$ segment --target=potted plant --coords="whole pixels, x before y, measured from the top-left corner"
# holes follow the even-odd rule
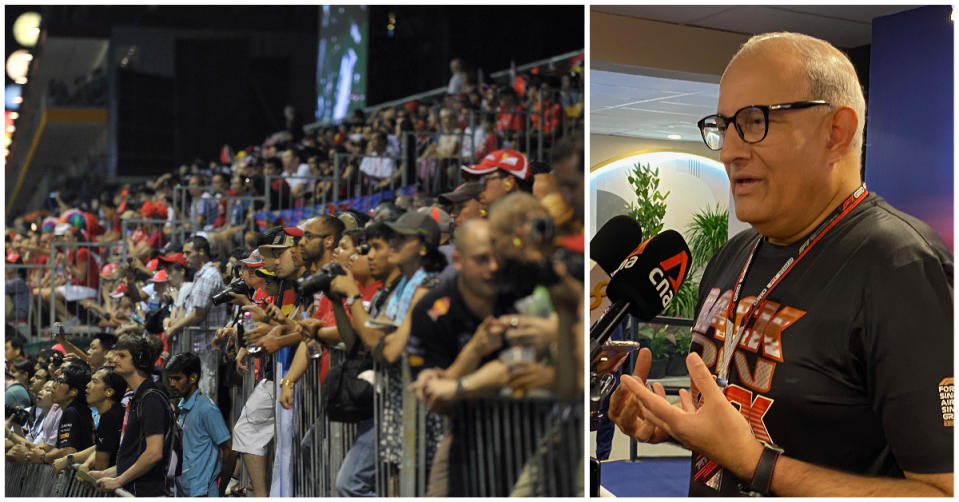
[[[668,325],[660,325],[647,323],[637,324],[637,336],[646,340],[641,340],[641,344],[649,348],[652,354],[652,359],[650,369],[647,378],[652,379],[656,379],[665,377],[670,355],[675,351],[675,341]]]
[[[681,328],[674,336],[675,341],[674,350],[670,355],[666,369],[666,376],[683,376],[689,374],[685,362],[691,344],[692,334],[690,328]]]

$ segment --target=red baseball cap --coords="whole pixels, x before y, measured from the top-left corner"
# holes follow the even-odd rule
[[[165,269],[162,269],[156,273],[150,280],[150,282],[165,282],[169,279],[167,279],[167,274]]]
[[[175,253],[171,255],[167,256],[160,256],[159,260],[170,263],[176,263],[180,265],[185,268],[189,268],[186,263],[183,253]]]
[[[468,175],[476,177],[491,173],[497,170],[502,170],[522,180],[528,180],[531,176],[531,172],[528,160],[525,155],[515,150],[507,149],[502,149],[492,152],[485,156],[481,162],[475,165],[461,167],[462,171]]]
[[[119,299],[128,292],[128,288],[124,282],[121,282],[114,291],[110,293],[111,297]]]
[[[115,263],[108,263],[103,266],[100,275],[103,276],[107,276],[116,272],[118,268]]]
[[[146,264],[145,268],[152,271],[156,271],[158,266],[158,258],[154,258],[154,259],[148,261]]]

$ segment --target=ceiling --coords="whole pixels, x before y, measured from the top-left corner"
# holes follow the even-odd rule
[[[697,6],[600,6],[592,5],[591,10],[611,14],[747,34],[775,31],[793,31],[800,32],[826,40],[840,48],[851,48],[869,44],[871,40],[871,23],[874,18],[914,8],[918,6],[874,5],[837,5],[723,6],[719,5]]]
[[[702,141],[695,122],[714,112],[718,98],[718,75],[715,82],[704,82],[703,75],[689,76],[700,81],[636,74],[645,70],[596,61],[590,73],[590,131],[594,134],[639,137],[662,140],[669,139],[668,135],[679,135],[682,141]],[[871,40],[871,23],[873,18],[911,9],[917,6],[826,6],[822,5],[780,6],[594,6],[590,10],[611,14],[741,33],[756,33],[785,30],[806,33],[826,40],[841,48],[851,48],[869,44]]]
[[[664,140],[670,135],[679,135],[681,140],[700,141],[700,136],[696,122],[707,115],[714,113],[718,99],[718,83],[698,82],[595,70],[590,71],[590,132],[594,134],[641,137]]]

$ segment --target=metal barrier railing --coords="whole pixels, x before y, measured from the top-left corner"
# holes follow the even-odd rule
[[[24,337],[30,339],[41,332],[42,324],[42,315],[41,317],[43,299],[42,295],[33,293],[33,288],[39,288],[45,279],[41,275],[47,275],[47,282],[53,274],[48,272],[56,268],[51,260],[46,264],[41,265],[31,264],[5,264],[6,269],[13,270],[26,270],[24,281],[26,288],[27,311],[25,318],[18,309],[23,300],[22,294],[11,294],[7,295],[13,303],[13,313],[7,313],[6,320],[7,324],[11,324]]]
[[[344,181],[347,185],[346,198],[362,197],[366,194],[372,194],[374,185],[387,179],[372,177],[361,171],[364,158],[379,159],[392,159],[394,163],[393,169],[389,176],[389,189],[393,190],[398,186],[407,186],[409,182],[409,168],[404,143],[404,153],[398,156],[339,153],[334,154],[334,178],[338,181],[334,188],[334,193],[338,194],[338,184],[345,171],[352,163],[355,168],[349,176]],[[400,180],[398,184],[395,174],[400,172]],[[364,178],[371,180],[368,184],[364,183]]]
[[[191,352],[200,357],[202,372],[198,386],[203,393],[215,400],[218,393],[220,380],[219,375],[219,364],[221,351],[211,346],[212,338],[217,328],[197,326],[189,326],[181,329],[179,334],[172,340],[168,340],[171,356],[178,353]]]
[[[374,363],[375,382],[374,389],[375,468],[376,472],[375,483],[377,496],[397,496],[404,497],[425,496],[430,465],[438,440],[427,445],[426,425],[427,415],[425,407],[415,399],[415,395],[410,391],[411,375],[406,354],[395,364]],[[398,404],[394,398],[402,394],[402,398]]]
[[[197,227],[195,222],[191,219],[192,208],[188,206],[188,201],[192,205],[195,198],[187,196],[190,190],[208,191],[215,196],[205,200],[218,204],[225,201],[227,205],[226,217],[228,226],[230,215],[231,204],[242,203],[248,200],[254,207],[258,201],[264,204],[264,210],[269,210],[269,184],[265,184],[265,195],[255,196],[228,196],[220,187],[208,186],[193,186],[175,185],[173,192],[173,206],[175,214],[174,220],[169,220],[173,226],[173,235],[182,243],[186,235],[203,229]],[[255,217],[245,218],[248,230],[256,230]]]
[[[73,249],[75,254],[79,248],[90,248],[90,257],[87,263],[87,277],[80,286],[88,287],[95,290],[94,295],[89,297],[99,303],[102,296],[101,288],[102,282],[99,278],[99,273],[103,264],[107,262],[116,247],[122,245],[120,241],[107,243],[89,242],[52,242],[49,261],[55,272],[50,276],[66,280],[66,285],[72,285],[71,263],[66,267],[57,264],[59,254],[58,249],[68,250]],[[52,281],[45,281],[44,287],[49,287],[49,322],[47,329],[55,325],[57,312],[56,305],[56,288]],[[91,286],[93,282],[89,275],[96,273],[98,279],[95,286]],[[65,331],[78,331],[74,328],[65,327]],[[91,248],[102,248],[103,254]],[[86,319],[85,324],[89,323],[91,319]],[[68,297],[64,299],[71,301]]]
[[[264,175],[266,210],[296,209],[305,208],[308,212],[312,206],[326,205],[329,201],[324,190],[319,201],[314,199],[316,183],[331,183],[333,194],[338,193],[339,187],[339,176],[309,176],[287,175]],[[287,182],[291,179],[300,180],[311,188],[305,190],[297,197],[293,196],[292,188],[285,193],[280,193],[274,198],[271,188],[274,180],[283,180]],[[304,217],[315,216],[312,212]]]
[[[511,69],[506,69],[491,73],[486,77],[492,81],[497,82],[501,85],[510,85],[508,78],[513,74],[542,66],[552,68],[558,63],[565,63],[577,56],[584,54],[584,50],[577,50],[521,65]],[[381,109],[399,106],[411,101],[417,101],[425,99],[435,99],[446,95],[448,87],[444,86],[416,94],[366,107],[365,112],[369,115],[376,111]],[[342,119],[338,121],[319,121],[304,125],[304,130],[310,131],[346,120]]]
[[[357,432],[357,424],[334,422],[329,420],[322,406],[322,396],[320,391],[319,364],[311,364],[295,389],[295,399],[299,404],[295,418],[295,429],[292,452],[294,461],[294,496],[315,497],[337,497],[335,482],[339,469],[347,453],[352,446]],[[346,360],[346,351],[335,348],[330,350],[330,367],[338,366]]]
[[[162,230],[162,226],[174,220],[160,219],[138,219],[128,218],[126,219],[121,219],[122,250],[120,256],[121,262],[124,262],[129,255],[131,251],[128,247],[128,240],[133,232],[128,233],[131,229],[131,227],[145,225],[158,225]],[[149,239],[149,235],[145,236]]]
[[[459,166],[475,163],[475,147],[472,133],[468,135],[456,129],[455,132],[438,131],[434,132],[407,132],[403,134],[416,138],[416,144],[420,146],[420,138],[437,138],[437,143],[425,144],[422,152],[417,149],[416,166],[417,182],[431,193],[439,193],[449,190],[462,183],[462,173]],[[458,141],[452,154],[440,152],[427,158],[421,158],[430,144],[438,144],[437,149],[441,148],[443,139],[456,136]],[[474,113],[470,111],[470,132],[476,125]],[[468,143],[469,156],[463,156],[463,147],[464,141]],[[451,167],[454,172],[451,176],[448,172]],[[450,183],[454,178],[456,182]]]
[[[518,399],[498,397],[461,403],[451,426],[453,444],[450,455],[451,496],[534,496],[567,497],[583,495],[582,446],[583,422],[582,402],[573,400],[565,402],[545,397],[529,397]],[[453,485],[455,479],[460,486]]]
[[[80,481],[73,470],[66,470],[55,473],[53,467],[47,464],[18,464],[7,461],[5,468],[5,497],[93,497],[132,496],[127,491],[119,489],[114,492],[106,492],[92,487]]]

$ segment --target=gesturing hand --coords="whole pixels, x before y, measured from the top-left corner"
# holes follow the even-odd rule
[[[690,391],[680,389],[680,407],[670,405],[662,394],[652,392],[637,378],[623,376],[620,389],[625,388],[644,408],[646,421],[674,438],[691,450],[701,453],[725,467],[740,479],[749,479],[752,475],[764,448],[753,436],[751,427],[745,417],[729,402],[698,354],[690,353],[687,357],[686,362],[692,384],[702,391],[702,402],[698,407]]]
[[[620,380],[620,384],[611,396],[608,414],[610,420],[617,424],[623,433],[639,441],[654,444],[669,440],[669,434],[663,429],[658,427],[647,419],[645,406],[627,384],[627,380],[646,390],[646,380],[651,364],[652,357],[649,348],[643,348],[638,352],[632,376],[623,375]],[[653,387],[654,393],[665,401],[665,391],[661,384],[657,383]]]

